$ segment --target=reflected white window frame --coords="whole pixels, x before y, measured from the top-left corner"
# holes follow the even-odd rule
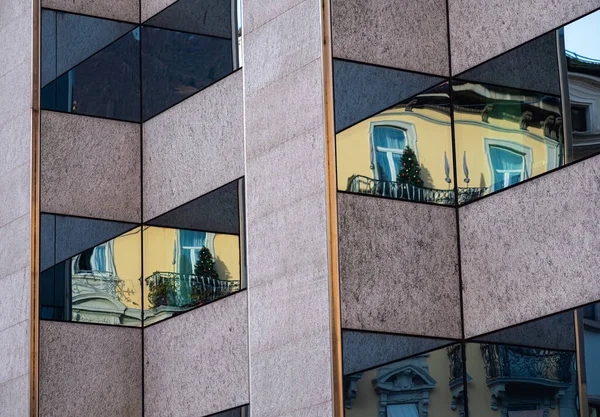
[[[598,101],[600,93],[600,85],[597,79],[590,75],[570,72],[568,73],[569,95],[569,101],[571,106],[587,107],[587,113],[588,131],[600,130],[600,118],[595,116],[599,115],[600,109]]]
[[[79,254],[72,258],[71,265],[71,271],[72,275],[91,273],[96,275],[110,277],[117,277],[116,266],[114,256],[114,240],[109,241],[104,243],[93,248],[92,257],[91,255],[90,262],[93,268],[90,270],[80,270],[78,266],[82,254]],[[106,267],[102,269],[97,266],[102,263]],[[100,259],[101,255],[104,259]]]
[[[417,134],[414,124],[397,120],[380,120],[371,122],[369,126],[370,156],[370,169],[372,170],[374,179],[379,180],[380,175],[376,163],[376,154],[377,150],[375,146],[374,131],[376,127],[390,127],[399,129],[404,131],[407,146],[410,146],[415,153],[418,162],[419,160],[417,142]],[[404,148],[398,152],[394,152],[403,155]]]
[[[190,262],[192,271],[193,271],[197,260],[197,254],[203,247],[207,247],[211,253],[212,256],[215,257],[214,242],[216,235],[215,233],[182,229],[176,229],[175,256],[174,262],[175,264],[175,268],[177,272],[181,270],[180,257],[184,252],[187,255]],[[187,232],[204,233],[204,237],[202,245],[196,246],[182,245],[180,242],[182,241],[181,236],[181,231]]]
[[[497,191],[505,187],[496,188],[495,172],[491,157],[490,147],[495,147],[504,148],[515,153],[522,155],[524,160],[523,169],[521,173],[521,177],[519,181],[522,181],[531,177],[533,161],[533,152],[531,148],[522,144],[500,139],[486,138],[484,140],[484,146],[490,172],[491,182],[491,187],[494,187],[492,191]]]

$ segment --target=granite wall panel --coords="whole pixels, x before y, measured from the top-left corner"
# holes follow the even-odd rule
[[[74,13],[105,18],[118,20],[135,23],[139,23],[139,0],[103,0],[99,1],[79,0],[42,0],[42,7],[47,8]]]
[[[339,193],[338,200],[342,328],[453,338],[461,338],[460,309],[460,296],[455,211],[451,208],[356,195]]]
[[[123,221],[140,222],[140,125],[137,124],[56,112],[42,111],[41,122],[41,162],[40,195],[42,211],[53,213]]]
[[[145,328],[144,333],[145,364],[144,379],[145,416],[204,416],[249,403],[247,313],[248,309],[247,292],[241,292],[184,314]]]
[[[460,229],[465,331],[468,338],[600,299],[600,262],[596,255],[600,249],[600,223],[596,221],[596,214],[600,207],[600,157],[593,157],[460,208]]]
[[[249,318],[250,402],[253,417],[330,416],[332,412],[331,361],[331,337],[329,319],[326,194],[325,189],[325,157],[321,44],[320,4],[318,0],[262,2],[250,1],[243,9],[250,24],[244,28],[245,120],[246,148],[246,203]]]
[[[558,27],[600,7],[600,0],[573,0],[568,2],[537,0],[532,0],[527,3],[525,11],[523,2],[516,0],[494,0],[483,2],[476,0],[449,0],[449,14],[450,40],[452,59],[452,74],[457,74],[513,48],[521,44]]]
[[[446,8],[446,0],[332,0],[332,44],[334,57],[404,69],[444,76],[449,74]]]
[[[167,211],[190,201],[244,175],[244,147],[242,85],[242,72],[238,71],[151,119],[143,123],[144,141],[144,220],[151,219]]]
[[[76,417],[142,417],[142,364],[141,360],[142,344],[141,329],[59,322],[41,321],[39,340],[40,347],[39,366],[39,417],[66,415]]]

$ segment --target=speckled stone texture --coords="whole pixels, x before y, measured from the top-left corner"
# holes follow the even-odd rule
[[[453,338],[461,338],[460,317],[460,298],[456,234],[455,211],[451,208],[356,195],[338,193],[340,275],[342,328]]]
[[[25,322],[29,319],[31,282],[30,268],[27,267],[0,279],[0,294],[2,294],[0,301],[0,331],[8,328],[17,323]]]
[[[452,343],[451,340],[396,335],[366,332],[342,330],[343,374],[347,375],[394,361],[400,360],[406,357],[435,349]]]
[[[123,221],[140,222],[140,125],[137,124],[56,112],[42,111],[41,124],[41,171],[40,188],[41,210],[45,212]]]
[[[489,342],[527,346],[546,349],[576,350],[574,322],[574,311],[568,311],[513,327],[497,331],[490,334],[472,339],[472,341],[483,342]]]
[[[145,366],[144,383],[145,417],[180,416],[204,416],[249,403],[248,380],[248,366],[247,293],[241,292],[181,315],[148,327],[144,331]]]
[[[445,76],[449,74],[448,59],[446,4],[444,0],[332,0],[332,36],[333,56],[367,63],[376,64]]]
[[[47,214],[41,214],[41,225],[40,270],[42,271],[52,266],[99,244],[114,238],[136,226],[136,224],[73,217]]]
[[[166,227],[187,229],[209,231],[234,234],[240,234],[239,222],[238,181],[235,181],[164,214],[153,220],[146,222],[146,224]]]
[[[10,417],[21,417],[29,414],[30,286],[31,282],[30,266],[31,260],[30,172],[31,142],[31,101],[32,81],[31,77],[32,35],[32,2],[27,0],[1,0],[0,5],[0,92],[0,179],[0,293],[2,297],[0,301],[0,415]]]
[[[244,175],[244,144],[242,90],[242,72],[238,71],[144,123],[144,219],[151,219],[211,191]]]
[[[558,68],[556,37],[555,32],[548,34],[538,38],[459,75],[459,79],[484,83],[498,84],[504,86],[560,95],[560,84]]]
[[[61,416],[86,417],[142,417],[142,344],[141,329],[123,328],[124,327],[40,321],[39,360],[39,417]]]
[[[600,0],[573,0],[569,1],[551,0],[531,0],[526,4],[518,0],[492,0],[484,2],[477,0],[449,0],[450,39],[452,58],[452,72],[457,74],[551,30],[555,29],[595,9],[600,7]]]
[[[10,381],[0,384],[0,410],[7,413],[7,417],[24,417],[29,415],[29,375],[27,374]]]
[[[468,338],[600,299],[600,260],[597,255],[600,250],[600,224],[596,218],[600,204],[600,157],[593,157],[460,208],[460,230],[465,332]]]
[[[319,2],[312,0],[306,0],[275,19],[246,35],[244,39],[244,58],[245,84],[246,94],[249,96],[273,82],[300,69],[305,65],[319,58],[321,53],[320,18],[320,11]],[[271,59],[274,55],[278,59]]]
[[[141,21],[144,22],[163,10],[177,1],[178,0],[143,0],[141,3]]]
[[[139,0],[97,0],[93,1],[87,0],[42,0],[42,7],[47,8],[75,13],[124,21],[135,23],[139,23]]]
[[[245,0],[242,9],[243,15],[243,29],[245,34],[249,34],[256,29],[276,18],[282,14],[294,8],[306,0]]]
[[[443,78],[352,62],[335,59],[333,63],[334,79],[335,126],[337,133],[356,123],[431,87],[443,81]]]
[[[294,1],[266,1],[244,2],[244,48],[246,163],[245,183],[247,192],[246,210],[249,317],[250,403],[253,417],[332,416],[331,355],[331,332],[329,326],[329,307],[326,194],[325,189],[325,153],[321,45],[320,2],[316,0]]]
[[[217,36],[228,39],[232,39],[232,1],[228,0],[181,0],[174,2],[162,0],[149,0],[142,2],[143,14],[147,14],[165,4],[170,3],[172,4],[168,7],[164,9],[144,23],[152,26],[193,33],[204,35]]]

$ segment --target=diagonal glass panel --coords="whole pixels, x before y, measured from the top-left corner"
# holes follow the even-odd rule
[[[139,227],[115,238],[90,248],[42,272],[40,278],[40,318],[44,319],[130,326],[141,326],[141,320],[141,236]]]
[[[458,203],[466,203],[487,194],[495,192],[561,166],[563,158],[562,147],[563,140],[561,100],[559,96],[527,90],[511,88],[489,84],[473,83],[455,80],[452,87],[455,140],[459,190],[470,190],[470,192],[462,192]]]
[[[142,26],[142,33],[143,38],[142,47],[142,78],[143,100],[143,121],[148,119],[226,76],[234,70],[234,65],[231,40],[212,36],[199,35],[165,29]]]
[[[44,87],[41,92],[42,109],[109,118],[127,121],[136,122],[140,120],[140,87],[139,54],[140,30],[136,28],[79,64]]]
[[[236,235],[193,230],[146,226],[143,233],[144,243],[144,326],[169,318],[236,292],[242,289],[240,253],[240,238]]]
[[[350,374],[344,376],[344,417],[417,417],[430,415],[443,416],[461,416],[465,414],[464,399],[464,386],[462,353],[461,344],[457,343],[446,347],[426,352],[416,352],[411,356],[406,356],[401,360],[383,365],[379,367]]]
[[[336,145],[338,190],[410,201],[450,205],[454,204],[453,164],[449,88],[449,83],[445,82],[434,87],[354,125],[336,135]],[[473,192],[478,190],[467,190]]]
[[[364,119],[384,110],[410,97],[436,85],[444,81],[444,78],[428,75],[415,73],[389,68],[385,68],[362,63],[333,59],[335,116],[336,132],[340,132]]]
[[[57,77],[80,63],[111,43],[135,28],[135,24],[45,9],[42,9],[42,88]]]

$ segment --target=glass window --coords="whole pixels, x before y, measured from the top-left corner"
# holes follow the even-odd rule
[[[493,188],[496,190],[515,184],[527,178],[525,168],[525,155],[513,151],[509,149],[497,146],[490,146],[489,149],[493,175]]]
[[[400,171],[401,164],[400,159],[406,145],[406,136],[404,130],[390,126],[373,126],[373,140],[376,157],[376,175],[377,179],[388,181],[396,181],[398,175]]]
[[[404,200],[450,205],[454,204],[455,198],[453,184],[453,159],[450,112],[449,87],[447,81],[407,99],[382,112],[359,122],[341,131],[336,134],[336,149],[338,184],[338,190]],[[344,106],[336,104],[336,109]]]

